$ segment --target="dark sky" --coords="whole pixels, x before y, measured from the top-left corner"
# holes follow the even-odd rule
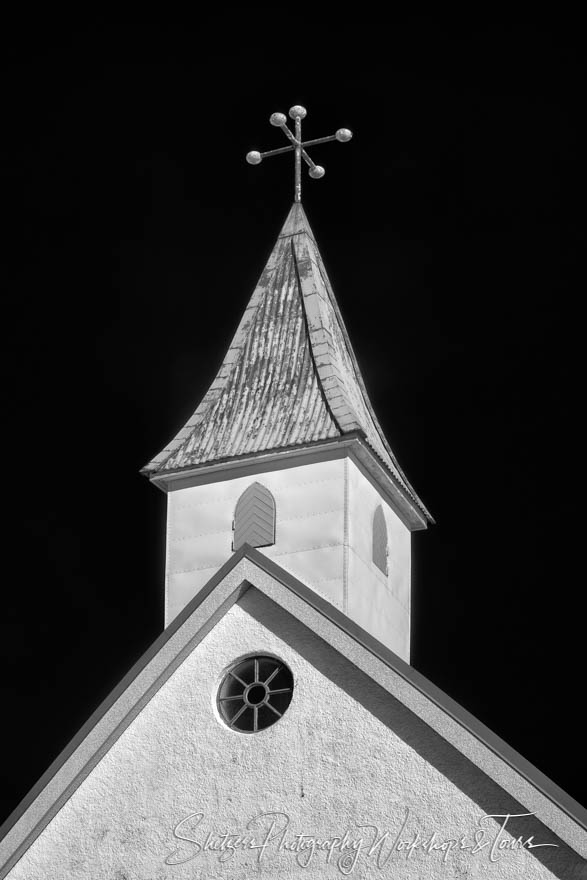
[[[404,470],[438,523],[414,538],[413,664],[578,800],[587,803],[584,733],[585,671],[579,444],[576,439],[583,400],[579,282],[578,129],[583,103],[577,23],[409,17],[326,19],[306,8],[299,17],[262,5],[237,13],[209,14],[195,26],[103,26],[33,36],[25,29],[10,34],[3,55],[2,234],[4,569],[2,636],[3,751],[0,820],[8,814],[162,628],[165,497],[138,472],[194,411],[216,371],[292,201],[292,158],[278,157],[253,168],[243,161],[247,150],[284,146],[283,135],[267,123],[271,113],[301,102],[308,108],[305,137],[321,137],[345,125],[356,133],[351,144],[314,147],[313,158],[327,169],[323,181],[304,180],[304,201],[377,414]]]

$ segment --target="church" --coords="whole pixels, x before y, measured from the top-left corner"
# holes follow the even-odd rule
[[[295,198],[214,381],[187,424],[143,470],[148,480],[167,495],[165,629],[41,779],[1,830],[0,877],[18,880],[160,880],[357,877],[438,878],[587,878],[587,811],[410,665],[411,534],[434,523],[431,515],[402,470],[378,423],[312,229],[301,203],[301,162],[316,179],[325,172],[311,161],[301,136],[304,107],[292,107],[293,133],[280,113],[270,117],[292,143],[271,153],[294,152],[296,165]],[[344,143],[352,134],[342,128],[332,138]],[[253,165],[269,154],[253,153],[248,158]]]

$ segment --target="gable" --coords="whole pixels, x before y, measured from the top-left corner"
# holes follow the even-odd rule
[[[509,821],[514,838],[541,844],[534,849],[506,852],[511,861],[488,863],[467,848],[453,853],[453,876],[487,876],[488,864],[493,876],[584,877],[587,838],[582,808],[413,670],[263,555],[248,548],[239,551],[164,633],[46,775],[5,829],[0,846],[0,878],[72,877],[161,878],[199,876],[192,859],[181,866],[159,865],[160,852],[183,831],[166,824],[174,811],[205,798],[213,833],[241,828],[268,808],[297,819],[297,833],[333,836],[343,824],[349,835],[362,823],[398,834],[397,820],[408,808],[411,834],[435,834],[436,844],[461,826],[465,846],[481,817],[490,813],[533,813]],[[215,711],[216,691],[227,665],[252,651],[277,655],[289,665],[295,675],[294,697],[285,718],[259,734],[239,734],[225,727]],[[315,875],[288,860],[292,849],[283,848],[276,853],[286,861],[264,866],[271,876],[324,876],[331,864],[317,866]],[[402,865],[403,876],[438,876],[434,854],[420,850]],[[205,877],[244,877],[254,869],[246,851],[241,865],[207,863]],[[359,876],[369,876],[374,867],[368,860]],[[430,873],[409,873],[413,864]]]
[[[528,812],[416,716],[301,623],[257,590],[249,589],[184,660],[110,748],[8,875],[9,880],[139,878],[249,878],[263,867],[269,876],[337,876],[356,859],[355,876],[368,876],[379,865],[402,872],[402,877],[441,876],[492,876],[571,877],[582,860],[532,816],[510,822],[514,837],[533,838],[539,849],[446,851],[446,842],[464,835],[473,845],[482,815]],[[293,670],[295,685],[292,703],[280,721],[262,733],[247,736],[230,730],[218,715],[215,704],[216,691],[229,664],[252,651],[279,657]],[[262,840],[271,827],[273,839],[260,855],[260,849],[238,848],[198,850],[211,832],[210,843],[220,848],[226,832]],[[328,850],[296,849],[296,835],[301,833],[328,842],[348,832],[356,848],[335,849],[328,865]],[[393,842],[402,828],[400,840],[408,842],[437,833],[438,851],[394,849]],[[486,820],[484,841],[494,844],[499,834],[500,820]],[[388,830],[389,834],[378,848],[372,845]]]

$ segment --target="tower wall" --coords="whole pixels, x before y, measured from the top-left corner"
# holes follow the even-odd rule
[[[377,489],[350,458],[340,458],[178,489],[168,493],[165,623],[166,627],[228,559],[232,551],[234,513],[238,500],[250,484],[258,481],[272,493],[276,508],[275,544],[258,548],[405,660],[409,661],[410,607],[410,532]],[[372,561],[373,515],[378,504],[382,506],[388,535],[387,575]]]
[[[360,626],[408,662],[410,654],[410,608],[411,538],[410,532],[373,484],[363,474],[351,459],[347,459],[348,557],[346,594],[347,604],[346,613]],[[387,575],[379,569],[373,560],[373,516],[378,505],[382,506],[388,537]]]
[[[343,611],[343,598],[345,491],[345,460],[339,459],[271,471],[260,474],[176,490],[168,494],[165,621],[166,627],[227,560],[232,552],[233,520],[236,504],[241,495],[252,482],[260,482],[273,494],[276,505],[275,544],[258,549],[338,608]]]

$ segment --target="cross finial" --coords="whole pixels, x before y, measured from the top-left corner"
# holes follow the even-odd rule
[[[322,166],[316,165],[306,152],[305,147],[336,140],[340,142],[348,142],[352,137],[352,133],[349,129],[341,128],[334,135],[302,142],[301,129],[302,120],[306,117],[307,113],[306,109],[299,105],[295,105],[289,109],[289,116],[294,120],[295,128],[295,136],[288,126],[285,114],[281,113],[273,113],[270,118],[271,125],[281,128],[291,142],[290,146],[264,152],[250,151],[245,158],[249,164],[258,165],[264,158],[292,151],[295,151],[295,202],[301,202],[301,159],[303,158],[310,168],[309,173],[310,177],[318,179],[324,176],[325,170]]]

